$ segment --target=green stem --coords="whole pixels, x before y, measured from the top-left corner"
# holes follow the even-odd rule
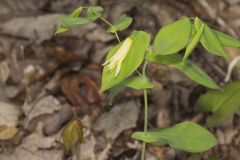
[[[147,124],[148,126],[148,102],[147,91],[148,90],[144,89],[144,134],[147,135],[148,128]],[[142,147],[141,160],[144,160],[145,158],[146,143],[144,141]],[[145,61],[143,68],[143,77],[146,77],[146,73],[147,61]]]
[[[146,69],[148,62],[149,61],[145,61],[144,65],[143,66],[143,77],[146,78]]]
[[[137,69],[136,71],[139,75],[142,79],[143,77],[143,76]]]
[[[102,17],[100,17],[100,19],[111,27],[113,26],[111,23],[104,18]],[[121,43],[120,39],[117,33],[118,32],[114,32],[115,36],[119,43]]]
[[[141,159],[142,160],[146,159],[145,158],[145,155],[146,143],[144,141],[142,145]]]
[[[144,134],[147,135],[147,130],[148,128],[147,129],[148,119],[148,102],[147,91],[148,90],[144,89]]]

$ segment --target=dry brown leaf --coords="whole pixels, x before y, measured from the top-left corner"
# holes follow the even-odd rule
[[[46,135],[52,135],[56,133],[61,129],[62,125],[68,121],[72,116],[73,114],[71,106],[67,104],[61,104],[58,99],[54,97],[49,95],[49,96],[44,97],[29,104],[25,103],[23,107],[24,111],[27,116],[26,125],[26,129],[31,132],[35,130],[38,123],[41,122],[43,123],[43,130]]]
[[[127,129],[129,129],[135,127],[138,117],[139,111],[139,107],[137,103],[133,101],[128,101],[128,102],[117,105],[114,106],[109,113],[106,113],[100,116],[100,117],[96,122],[94,125],[94,130],[97,131],[102,131],[104,132],[104,136],[109,140],[114,140],[118,135],[119,137],[120,133]]]
[[[63,79],[61,83],[61,88],[63,92],[71,103],[75,106],[79,106],[84,107],[84,105],[99,102],[104,98],[102,94],[99,93],[99,87],[98,82],[95,81],[91,78],[85,75],[82,75],[78,76],[70,76]]]
[[[26,103],[23,107],[23,108],[25,115],[27,115],[28,119],[28,123],[29,122],[34,118],[40,115],[45,114],[51,114],[55,112],[60,110],[61,109],[61,105],[59,101],[54,97],[50,95],[45,97],[44,97],[41,99],[32,103],[28,104]]]
[[[42,125],[38,125],[37,130],[37,131],[25,137],[22,142],[19,146],[15,148],[15,151],[11,154],[0,154],[0,159],[3,160],[50,160],[60,160],[62,157],[62,151],[54,148],[56,144],[55,140],[59,139],[59,135],[55,135],[50,137],[45,137],[42,133]],[[48,149],[52,148],[51,149],[51,150]]]
[[[20,115],[20,111],[18,106],[11,104],[6,102],[0,101],[0,125],[15,126],[18,124],[18,119]]]
[[[25,12],[29,13],[33,11],[36,11],[41,8],[48,3],[48,0],[34,1],[36,0],[10,0],[6,1],[1,1],[0,10],[0,18],[8,19],[9,17],[9,15],[14,15],[21,12]]]
[[[75,160],[79,160],[79,156],[81,160],[96,160],[96,155],[95,151],[96,139],[92,132],[87,128],[85,128],[84,131],[84,140],[81,144],[78,151],[78,149],[77,149],[75,154],[73,155],[72,159]],[[86,118],[86,117],[87,116],[83,117]],[[84,123],[84,118],[83,121]]]
[[[7,80],[10,74],[10,70],[8,64],[8,62],[7,61],[3,61],[1,62],[0,60],[0,83],[3,83],[4,84]]]
[[[0,140],[8,140],[14,137],[18,131],[16,127],[10,127],[3,125],[1,125],[0,128]]]
[[[47,14],[49,15],[43,15],[36,17],[19,17],[13,18],[8,21],[4,23],[0,26],[0,29],[2,33],[7,34],[13,36],[25,38],[31,40],[36,40],[37,43],[40,43],[44,41],[45,40],[49,40],[53,35],[55,31],[57,24],[57,19],[56,15],[52,14]]]
[[[21,82],[23,85],[24,86],[28,86],[32,83],[35,82],[40,79],[45,75],[45,71],[42,67],[38,66],[29,65],[24,69],[23,74],[23,76],[21,80]]]

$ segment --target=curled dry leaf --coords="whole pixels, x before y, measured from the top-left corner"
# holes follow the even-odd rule
[[[79,144],[83,142],[83,126],[81,121],[77,119],[70,121],[63,129],[61,136],[63,140],[63,144],[64,146],[65,152],[69,154],[73,149],[75,147]]]
[[[63,93],[74,106],[83,106],[87,104],[92,104],[98,102],[100,102],[104,97],[103,95],[99,93],[99,86],[96,81],[95,81],[91,78],[85,75],[82,75],[78,76],[71,76],[64,78],[61,82],[61,88]]]

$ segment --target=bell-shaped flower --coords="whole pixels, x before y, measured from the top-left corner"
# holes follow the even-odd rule
[[[107,65],[108,69],[110,72],[113,71],[116,67],[115,77],[117,77],[121,69],[121,66],[124,60],[129,52],[130,49],[132,44],[132,39],[129,37],[125,39],[120,47],[117,51],[112,57],[105,61],[106,62],[102,65]]]

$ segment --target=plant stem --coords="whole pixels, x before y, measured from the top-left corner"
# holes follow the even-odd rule
[[[100,19],[111,27],[113,26],[111,23],[104,18],[102,17],[100,17]],[[118,32],[114,32],[115,36],[118,41],[118,43],[121,43],[120,39],[117,33]]]
[[[143,77],[143,76],[137,69],[136,71],[139,75],[142,79]]]
[[[146,78],[146,69],[148,62],[149,61],[145,61],[144,65],[143,66],[143,77]]]
[[[144,134],[147,135],[148,125],[147,127],[148,123],[148,102],[147,91],[148,90],[144,89]],[[144,141],[142,147],[141,160],[144,160],[145,158],[146,143]],[[146,73],[147,61],[145,61],[143,68],[143,77],[146,77]]]
[[[148,90],[144,89],[144,134],[147,135],[147,131],[148,117],[148,104],[147,91]],[[145,158],[146,143],[144,142],[143,141],[142,147],[141,160],[144,160]]]
[[[147,91],[148,90],[144,89],[144,134],[147,135],[147,130],[148,130],[147,126],[148,122],[148,102]]]

